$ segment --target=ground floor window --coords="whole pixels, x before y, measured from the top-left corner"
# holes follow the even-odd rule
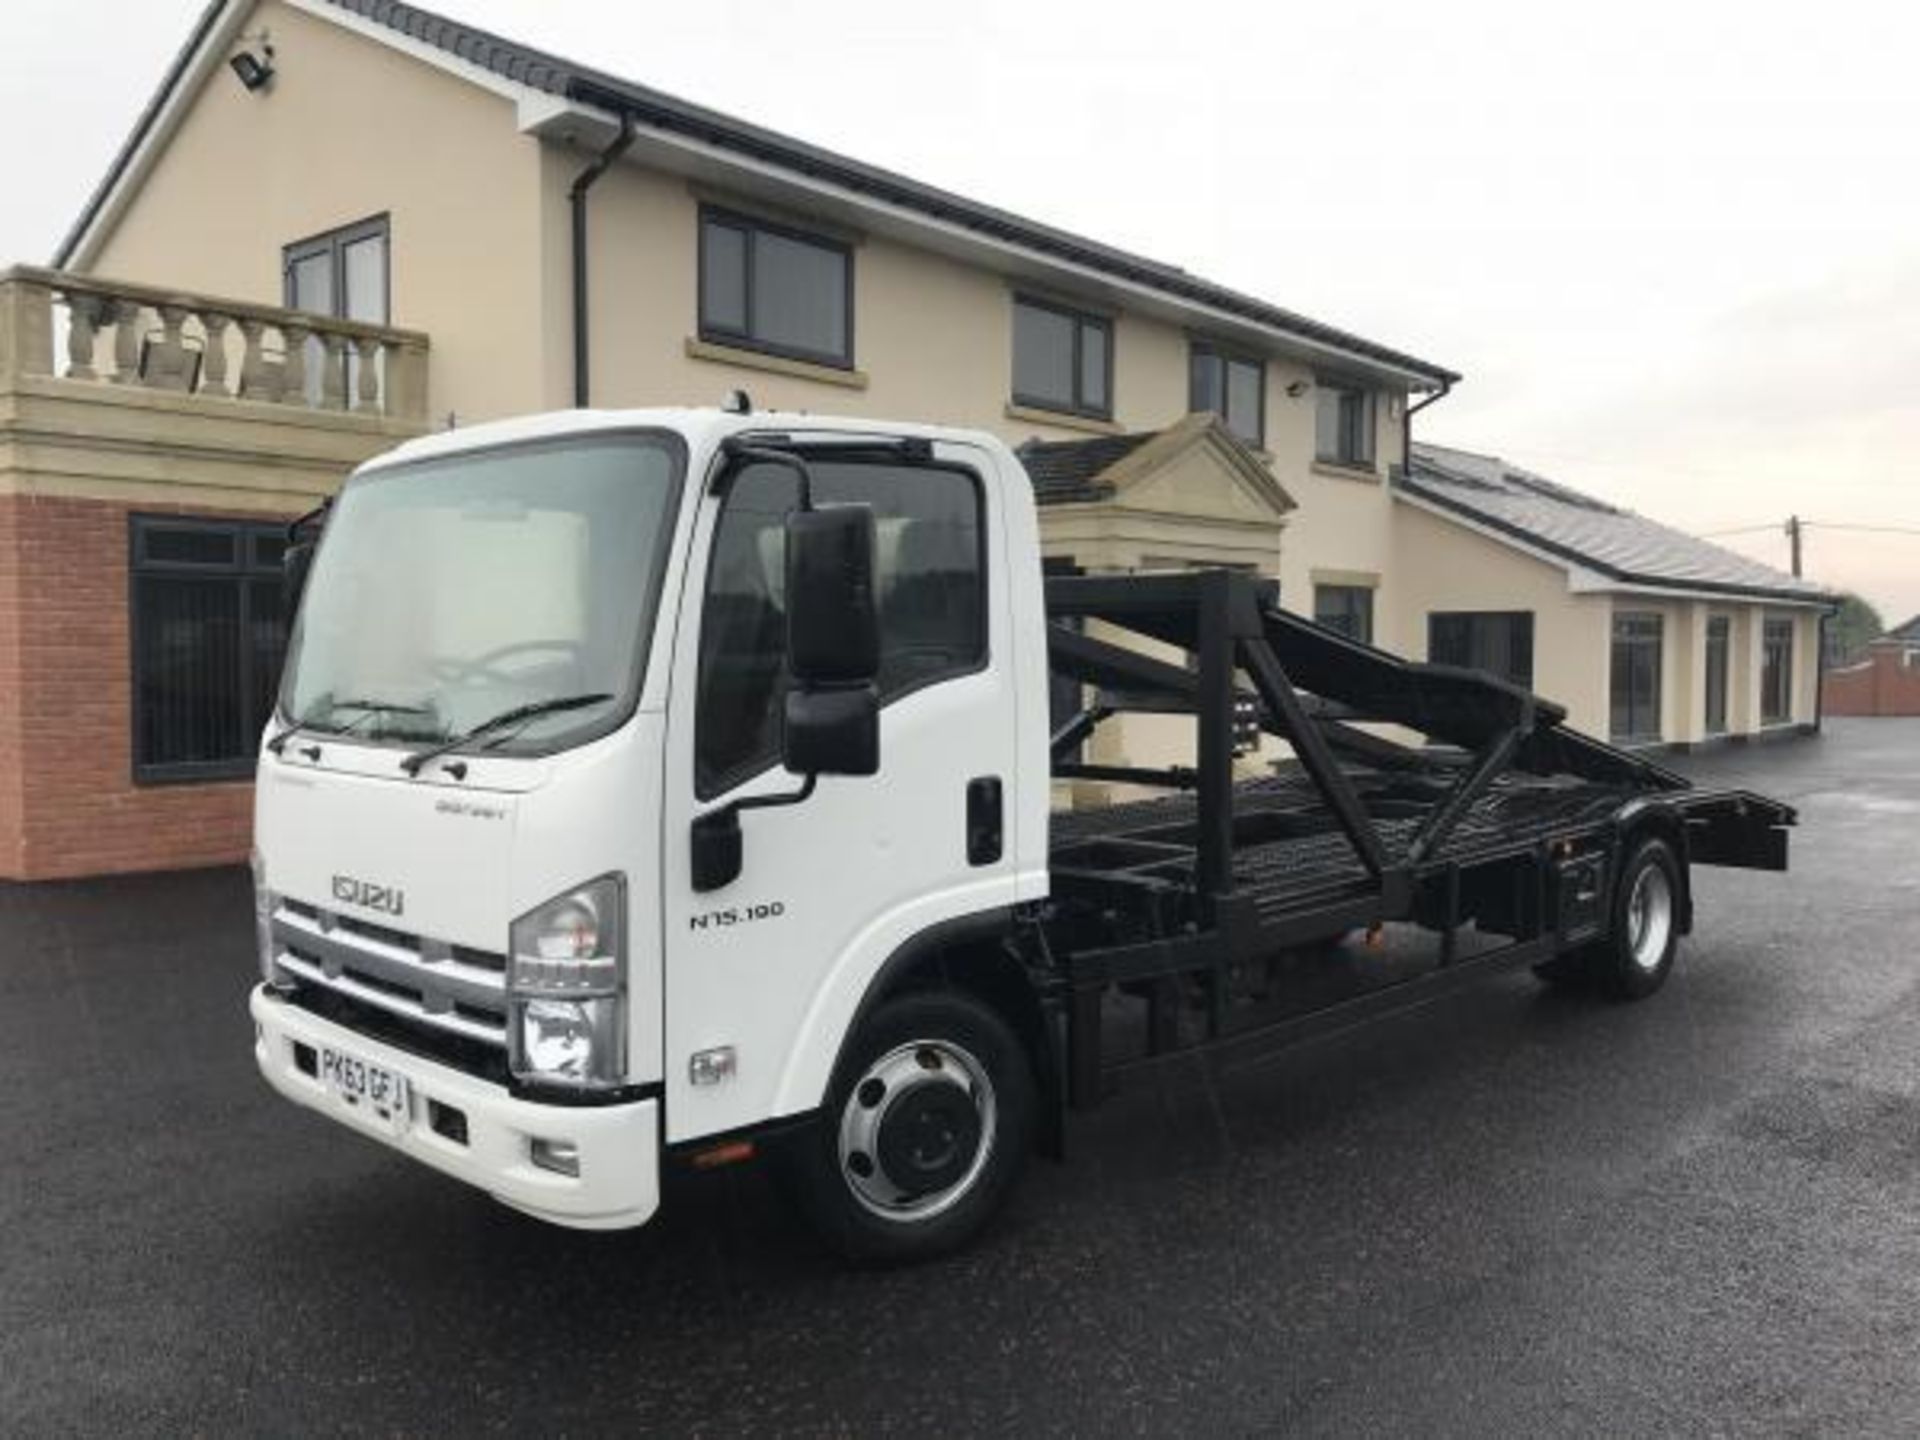
[[[1371,644],[1373,639],[1374,605],[1374,592],[1371,586],[1316,584],[1314,588],[1314,619],[1317,624],[1337,631],[1361,643]]]
[[[1724,734],[1728,728],[1728,708],[1731,620],[1725,616],[1712,616],[1707,620],[1705,674],[1705,731],[1711,735]]]
[[[1661,685],[1663,620],[1660,615],[1648,613],[1620,613],[1613,618],[1611,661],[1611,736],[1617,742],[1646,742],[1660,739]]]
[[[244,778],[253,772],[258,737],[271,713],[287,639],[280,573],[285,540],[284,524],[137,516],[131,518],[131,644],[133,677],[133,770],[138,781]]]
[[[1793,658],[1793,620],[1786,618],[1766,618],[1763,627],[1763,649],[1761,709],[1763,723],[1775,724],[1788,722],[1792,716]]]
[[[1508,612],[1430,612],[1428,654],[1430,662],[1481,670],[1529,690],[1533,684],[1534,615],[1530,611]]]

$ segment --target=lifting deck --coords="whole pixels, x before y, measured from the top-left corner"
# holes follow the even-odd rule
[[[1405,660],[1310,623],[1280,607],[1274,582],[1214,569],[1180,574],[1048,578],[1049,650],[1054,673],[1079,685],[1086,703],[1051,736],[1054,776],[1167,790],[1166,796],[1054,815],[1051,842],[1052,896],[1040,934],[1041,966],[1065,1021],[1068,1100],[1081,1107],[1172,1055],[1200,1052],[1235,1061],[1429,1001],[1495,971],[1550,963],[1608,940],[1618,876],[1631,847],[1650,835],[1664,840],[1678,861],[1677,933],[1691,929],[1690,864],[1785,870],[1791,808],[1751,793],[1698,790],[1676,773],[1569,729],[1563,708],[1485,673]],[[1146,712],[1194,717],[1195,764],[1156,769],[1080,761],[1085,740],[1114,715]],[[1378,937],[1389,924],[1410,924],[1433,936],[1416,963],[1340,942],[1357,930]],[[1236,778],[1236,766],[1264,733],[1292,749],[1258,778]],[[1185,652],[1187,664],[1142,652],[1140,642]],[[1412,733],[1411,744],[1364,725]]]

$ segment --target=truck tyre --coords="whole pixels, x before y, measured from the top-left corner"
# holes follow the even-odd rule
[[[967,1242],[996,1211],[1017,1178],[1030,1148],[1035,1104],[1033,1068],[1017,1036],[995,1011],[963,992],[908,993],[881,1004],[855,1034],[819,1117],[795,1136],[782,1159],[788,1188],[827,1241],[852,1260],[891,1263],[918,1261],[951,1251]]]
[[[1617,999],[1636,1000],[1652,995],[1666,982],[1677,949],[1681,881],[1679,863],[1668,842],[1649,837],[1632,848],[1612,897],[1609,931],[1606,938],[1533,967],[1537,976],[1549,984],[1561,988],[1594,987]]]
[[[1650,838],[1641,841],[1631,852],[1615,890],[1609,935],[1597,950],[1594,965],[1595,977],[1603,991],[1620,1000],[1638,1000],[1654,994],[1665,982],[1671,970],[1678,942],[1682,880],[1678,859],[1666,840]]]

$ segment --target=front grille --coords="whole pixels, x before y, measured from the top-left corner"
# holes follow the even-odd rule
[[[506,1040],[505,956],[406,933],[331,912],[302,902],[282,900],[271,917],[276,967],[285,978],[387,1013],[426,1029],[505,1050]]]

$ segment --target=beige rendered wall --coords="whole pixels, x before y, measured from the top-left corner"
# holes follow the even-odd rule
[[[246,23],[271,30],[277,75],[269,91],[249,94],[222,65],[202,88],[141,189],[85,269],[91,273],[280,305],[282,245],[385,212],[391,220],[391,323],[430,332],[429,411],[440,423],[451,410],[467,421],[529,411],[554,402],[539,283],[552,220],[538,203],[542,146],[518,134],[514,104],[409,57],[278,3],[266,3]]]
[[[1390,581],[1376,602],[1387,604],[1400,651],[1416,658],[1427,659],[1427,617],[1433,611],[1526,610],[1534,612],[1534,690],[1567,707],[1575,727],[1604,737],[1607,725],[1608,669],[1611,606],[1607,597],[1571,595],[1563,568],[1531,557],[1404,501],[1394,504]]]

